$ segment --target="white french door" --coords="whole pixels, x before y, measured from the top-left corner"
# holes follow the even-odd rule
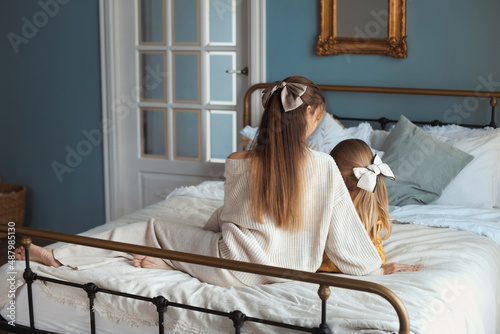
[[[107,220],[114,219],[163,199],[165,195],[177,187],[197,184],[206,180],[222,180],[225,157],[239,148],[244,91],[252,84],[263,81],[265,73],[263,46],[265,41],[250,37],[252,27],[263,37],[264,1],[236,0],[101,0],[101,25],[103,72],[103,92],[106,192]],[[238,71],[249,71],[249,76]]]

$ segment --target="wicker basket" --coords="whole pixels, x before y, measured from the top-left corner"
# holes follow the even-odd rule
[[[5,225],[11,222],[15,222],[17,226],[22,226],[24,222],[25,214],[25,203],[26,187],[22,185],[2,182],[2,178],[0,175],[0,224]],[[0,237],[5,237],[8,235],[6,233],[0,232]]]

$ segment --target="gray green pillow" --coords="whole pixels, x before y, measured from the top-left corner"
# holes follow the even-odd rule
[[[437,200],[444,189],[474,157],[435,138],[415,125],[402,115],[398,122],[387,138],[383,146],[384,154],[383,161],[391,167],[396,179],[386,181],[389,198],[389,204],[400,206],[412,204],[426,204]]]

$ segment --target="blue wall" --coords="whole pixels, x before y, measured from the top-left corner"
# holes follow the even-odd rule
[[[275,81],[294,74],[303,75],[320,84],[376,86],[476,90],[500,90],[500,40],[497,35],[500,30],[500,0],[482,0],[478,1],[458,0],[423,1],[407,0],[407,31],[408,57],[404,59],[372,55],[343,55],[319,57],[314,54],[319,31],[319,0],[267,0],[267,81]],[[404,112],[415,120],[459,120],[466,123],[489,123],[489,102],[485,100],[458,98],[398,96],[349,93],[328,93],[328,111],[344,116],[352,114],[374,117],[386,116],[397,117]],[[496,119],[500,119],[499,111]],[[461,108],[463,113],[457,112]]]
[[[101,111],[100,102],[99,33],[98,1],[54,0],[28,1],[11,0],[3,1],[0,13],[0,125],[0,172],[5,182],[21,183],[28,187],[26,226],[72,233],[80,232],[96,225],[103,224],[105,219],[104,205],[102,144],[97,136],[89,140],[83,132],[100,128]],[[58,174],[53,168],[57,164]]]

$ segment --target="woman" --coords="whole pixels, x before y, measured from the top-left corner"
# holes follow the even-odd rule
[[[250,151],[231,154],[225,164],[225,191],[224,206],[214,213],[204,229],[178,224],[163,223],[152,220],[148,222],[134,224],[97,235],[98,238],[136,243],[148,246],[228,259],[314,272],[320,267],[324,251],[333,260],[342,272],[355,275],[366,275],[380,268],[381,260],[357,214],[338,169],[330,156],[324,153],[311,151],[306,144],[306,139],[317,127],[319,116],[325,107],[325,100],[319,88],[311,81],[303,77],[295,76],[276,83],[264,91],[262,99],[264,110],[256,139]],[[250,285],[279,282],[284,279],[226,270],[135,255],[134,266],[181,270],[203,281],[218,285]],[[119,255],[105,251],[76,246],[69,246],[51,250],[38,247],[32,250],[34,261],[40,260],[47,265],[65,265],[80,267],[106,254],[108,258]],[[18,258],[22,258],[22,248],[18,253]],[[139,241],[137,235],[144,235]]]

